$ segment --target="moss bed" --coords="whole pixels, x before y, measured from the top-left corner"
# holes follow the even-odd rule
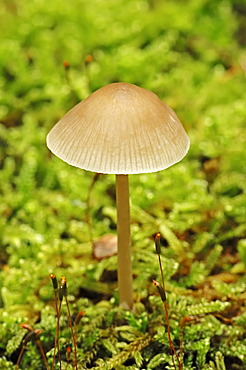
[[[67,278],[68,294],[67,299],[72,317],[84,310],[83,318],[74,326],[77,342],[77,364],[68,358],[70,345],[74,351],[65,299],[61,308],[59,339],[62,369],[144,369],[148,370],[175,369],[170,353],[165,315],[162,302],[151,280],[161,280],[154,242],[155,233],[161,232],[161,258],[164,270],[172,340],[179,356],[183,355],[183,369],[239,370],[246,369],[246,277],[245,273],[246,259],[246,133],[245,85],[246,63],[246,4],[244,0],[109,0],[31,1],[3,0],[0,9],[0,271],[0,369],[15,369],[27,331],[20,324],[27,324],[42,332],[27,343],[19,369],[46,369],[36,339],[40,339],[50,368],[52,364],[57,321],[54,296],[50,274]],[[184,160],[168,169],[157,173],[130,176],[131,220],[135,304],[132,312],[118,307],[117,276],[117,257],[113,255],[99,261],[93,257],[91,240],[96,241],[106,234],[116,235],[115,180],[113,175],[97,175],[69,166],[51,154],[45,144],[46,135],[54,124],[74,105],[100,87],[116,81],[129,82],[151,90],[175,110],[191,139],[191,148]],[[60,369],[58,358],[54,369]]]

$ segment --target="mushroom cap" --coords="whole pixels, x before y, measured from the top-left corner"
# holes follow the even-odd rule
[[[47,137],[47,146],[54,154],[69,164],[87,170],[100,173],[117,174],[131,174],[155,172],[166,168],[180,161],[186,154],[189,148],[189,138],[178,118],[171,108],[159,99],[155,94],[150,91],[132,84],[119,82],[107,85],[97,90],[84,100],[72,108],[52,129]]]

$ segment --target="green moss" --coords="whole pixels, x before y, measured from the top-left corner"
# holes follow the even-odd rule
[[[232,0],[196,0],[163,2],[159,0],[89,0],[51,1],[48,7],[46,1],[19,2],[12,0],[3,2],[0,12],[1,33],[0,68],[0,267],[0,368],[13,369],[26,331],[19,326],[27,322],[36,329],[42,329],[40,337],[50,365],[52,361],[56,324],[56,313],[49,273],[67,277],[71,312],[75,315],[82,310],[87,311],[77,327],[78,359],[79,368],[122,369],[173,369],[170,352],[163,304],[152,283],[153,279],[161,280],[153,237],[159,230],[162,235],[161,257],[165,276],[172,337],[176,349],[180,354],[179,341],[183,337],[184,369],[243,369],[246,365],[245,322],[246,186],[244,166],[246,157],[245,144],[245,52],[243,43],[245,4]],[[95,241],[104,234],[116,232],[114,176],[99,175],[92,189],[89,213],[91,221],[88,226],[87,200],[89,188],[93,182],[93,174],[72,167],[50,154],[45,144],[47,132],[72,106],[98,88],[113,81],[124,81],[137,84],[155,92],[177,112],[191,139],[191,147],[186,159],[167,170],[156,173],[131,176],[130,181],[135,306],[133,312],[125,312],[118,308],[118,296],[116,279],[117,257],[113,256],[101,261],[93,260],[90,233]],[[44,365],[35,341],[28,344],[19,368],[38,369]],[[65,305],[62,305],[60,338],[63,368],[72,368],[66,362],[66,345],[72,342]],[[65,71],[63,61],[71,66]]]

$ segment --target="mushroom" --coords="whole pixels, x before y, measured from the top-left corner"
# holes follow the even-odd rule
[[[83,101],[76,105],[53,127],[47,137],[47,146],[54,154],[69,164],[90,171],[107,174],[116,174],[116,182],[117,225],[118,241],[118,281],[120,305],[126,308],[132,308],[133,300],[130,230],[130,218],[129,195],[128,174],[150,173],[162,170],[180,161],[186,154],[189,148],[189,138],[178,118],[171,108],[163,102],[152,92],[132,84],[119,82],[107,85],[94,92]]]

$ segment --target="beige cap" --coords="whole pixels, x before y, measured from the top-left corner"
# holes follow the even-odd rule
[[[117,174],[131,174],[155,172],[166,168],[180,161],[186,154],[189,148],[189,138],[178,118],[171,108],[161,101],[155,94],[150,91],[128,83],[113,83],[101,88],[71,109],[52,129],[47,137],[47,145],[54,154],[69,164],[87,170],[100,173]]]

